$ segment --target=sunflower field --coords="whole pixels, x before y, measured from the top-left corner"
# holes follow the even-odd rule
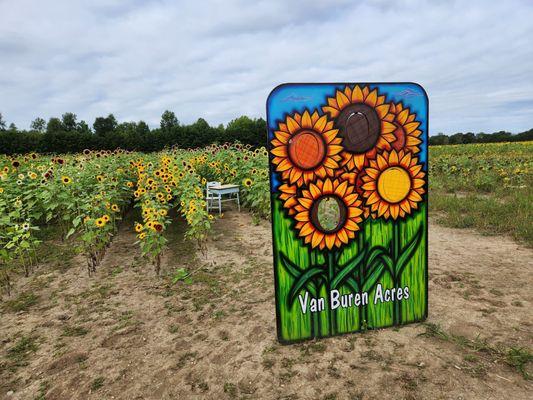
[[[193,150],[174,149],[149,154],[121,151],[85,151],[79,154],[59,156],[32,154],[16,156],[0,156],[0,284],[9,293],[12,285],[11,278],[14,273],[24,273],[27,277],[39,262],[37,251],[44,237],[39,231],[44,227],[56,226],[63,240],[72,240],[86,260],[88,275],[94,273],[118,229],[118,225],[126,213],[133,211],[137,217],[133,227],[142,253],[154,266],[156,273],[160,272],[161,254],[166,244],[165,231],[175,218],[185,218],[188,228],[184,238],[194,241],[201,249],[215,217],[207,212],[204,189],[208,180],[240,184],[243,204],[258,218],[269,216],[270,208],[268,186],[267,153],[264,148],[254,150],[245,146],[224,144]]]
[[[86,260],[87,272],[91,275],[98,266],[126,213],[133,212],[136,220],[134,224],[125,228],[136,230],[137,242],[144,256],[159,272],[162,253],[167,243],[165,231],[177,217],[187,221],[186,239],[194,241],[201,249],[216,217],[208,214],[205,207],[204,190],[207,180],[240,184],[242,203],[259,219],[270,215],[270,192],[268,176],[268,152],[263,148],[254,150],[246,146],[226,144],[191,150],[174,149],[150,154],[121,151],[90,151],[69,155],[43,155],[34,153],[15,156],[0,155],[0,283],[7,292],[11,289],[13,275],[19,274],[30,275],[39,261],[38,250],[46,236],[42,231],[51,226],[58,229],[63,240],[72,240]],[[455,227],[472,227],[487,233],[505,233],[533,245],[531,205],[533,201],[532,142],[430,146],[430,205],[439,222]],[[290,188],[286,186],[287,194],[285,199],[291,201]]]

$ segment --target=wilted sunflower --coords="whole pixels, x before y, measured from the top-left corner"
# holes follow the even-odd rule
[[[318,180],[314,183],[310,183],[309,189],[302,190],[302,195],[297,198],[298,203],[295,207],[296,213],[295,218],[297,222],[295,227],[299,232],[299,236],[304,238],[304,243],[310,243],[313,248],[318,247],[323,250],[326,246],[330,250],[333,246],[340,247],[355,237],[355,232],[361,229],[359,225],[362,221],[361,215],[363,211],[361,207],[361,201],[353,186],[346,181],[336,179],[332,180],[328,178],[324,180]],[[325,226],[324,219],[319,213],[319,209],[324,201],[328,202],[333,201],[337,211],[337,217],[333,226]]]
[[[418,159],[408,152],[392,150],[377,156],[376,160],[370,160],[370,166],[366,168],[362,187],[364,191],[363,196],[366,200],[366,206],[371,206],[371,212],[375,212],[380,217],[397,219],[411,213],[412,210],[417,208],[417,203],[423,200],[421,196],[424,192],[424,179],[425,174],[422,170],[422,165],[418,163]]]
[[[394,115],[393,123],[395,124],[396,128],[394,132],[395,140],[392,144],[392,148],[398,151],[402,149],[405,149],[415,154],[421,151],[418,146],[422,141],[419,137],[423,132],[417,128],[420,126],[420,122],[416,121],[416,114],[410,112],[409,108],[404,107],[401,102],[394,104],[392,102],[390,110]]]
[[[276,165],[276,171],[281,173],[282,179],[292,184],[296,183],[298,186],[309,183],[318,177],[323,178],[327,176],[333,176],[334,169],[338,168],[341,159],[338,154],[342,151],[341,139],[337,137],[338,130],[333,128],[333,121],[328,121],[327,116],[320,116],[316,111],[311,115],[307,110],[302,114],[295,113],[292,117],[287,115],[286,121],[278,123],[278,129],[274,133],[275,138],[271,141],[272,147],[271,152],[274,156],[272,163]]]
[[[390,143],[396,139],[392,133],[397,128],[392,122],[394,116],[390,111],[390,105],[385,103],[385,95],[379,96],[377,89],[371,90],[366,86],[362,88],[357,85],[352,89],[347,85],[343,91],[337,90],[335,96],[327,99],[328,105],[321,108],[335,120],[335,126],[339,131],[339,135],[343,140],[342,165],[346,165],[349,170],[356,168],[360,171],[369,159],[373,159],[379,150],[390,149]]]

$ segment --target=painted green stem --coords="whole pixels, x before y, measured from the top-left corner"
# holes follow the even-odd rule
[[[331,307],[330,300],[331,292],[332,288],[331,284],[335,276],[335,253],[331,251],[327,251],[326,257],[328,270],[327,299],[328,305],[329,303]],[[329,331],[330,335],[336,334],[336,310],[329,309]]]

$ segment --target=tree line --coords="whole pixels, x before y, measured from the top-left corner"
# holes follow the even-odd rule
[[[33,152],[46,153],[74,153],[89,149],[113,150],[119,148],[126,150],[149,152],[161,150],[166,147],[176,146],[183,148],[203,147],[215,143],[238,142],[256,147],[263,146],[266,141],[266,122],[263,118],[254,119],[244,116],[234,119],[225,126],[221,124],[215,127],[211,126],[202,117],[192,124],[186,125],[180,123],[173,112],[167,110],[161,116],[160,127],[151,129],[145,121],[119,123],[112,113],[105,117],[97,117],[91,127],[84,120],[78,121],[75,113],[65,113],[59,118],[50,118],[48,122],[41,118],[36,118],[31,124],[29,130],[20,130],[13,124],[7,126],[0,113],[0,153],[9,154],[17,154]]]
[[[105,117],[97,117],[91,127],[83,120],[79,121],[74,113],[65,113],[60,118],[54,117],[46,121],[40,117],[31,122],[29,130],[20,130],[12,122],[8,127],[0,112],[0,154],[17,154],[33,152],[48,153],[68,153],[80,152],[86,149],[97,149],[112,150],[119,148],[127,150],[148,152],[161,150],[166,147],[195,148],[215,143],[238,142],[256,147],[266,145],[266,122],[263,118],[254,119],[244,116],[234,119],[225,126],[221,124],[215,127],[211,126],[202,117],[192,124],[186,125],[180,123],[173,112],[167,110],[162,114],[159,127],[151,129],[145,121],[119,123],[112,113]],[[533,140],[533,129],[518,134],[502,131],[489,134],[485,133],[457,133],[449,136],[441,133],[430,137],[429,145],[438,145],[500,142]]]
[[[440,133],[429,138],[429,145],[447,145],[460,144],[483,143],[509,142],[520,141],[529,141],[533,140],[533,129],[516,134],[505,131],[500,131],[492,133],[474,133],[470,132],[466,133],[456,133],[452,135],[447,135]]]

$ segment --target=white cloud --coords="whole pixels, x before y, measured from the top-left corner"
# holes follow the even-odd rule
[[[357,3],[350,1],[319,2],[297,1],[225,1],[177,2],[173,1],[87,2],[60,1],[42,2],[20,0],[16,2],[0,1],[0,111],[9,122],[25,128],[36,115],[47,118],[71,111],[91,123],[96,116],[114,113],[119,120],[144,120],[156,127],[165,108],[175,111],[180,121],[188,123],[202,116],[212,124],[225,123],[239,115],[264,116],[264,103],[269,91],[279,83],[301,81],[416,81],[425,87],[430,97],[430,125],[432,133],[466,131],[524,130],[532,127],[533,91],[533,56],[530,40],[533,35],[533,6],[531,1],[370,1]]]

